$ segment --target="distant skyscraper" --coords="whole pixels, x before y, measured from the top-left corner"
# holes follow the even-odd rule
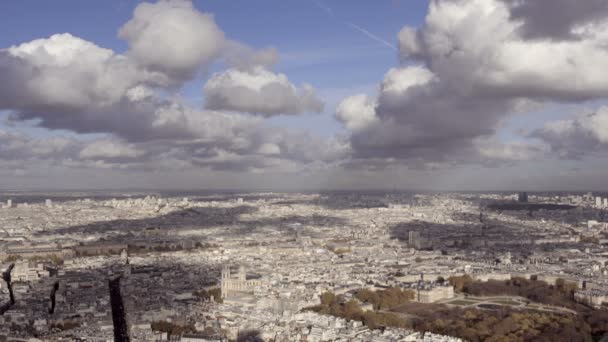
[[[7,208],[11,208],[12,206],[12,201],[13,200],[9,199],[7,201]]]
[[[603,205],[604,207],[608,207],[608,198],[604,198],[603,201]]]
[[[520,192],[518,195],[518,202],[523,203],[527,203],[528,201],[528,196],[527,192]]]
[[[598,197],[595,198],[595,203],[597,207],[601,207],[602,205],[602,198],[598,196]]]
[[[51,199],[46,199],[45,202],[46,207],[51,207],[52,203]]]
[[[408,236],[408,245],[411,247],[419,249],[421,245],[420,236],[420,232],[416,231],[409,231]]]

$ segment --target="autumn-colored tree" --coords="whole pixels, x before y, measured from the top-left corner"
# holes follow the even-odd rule
[[[570,282],[565,280],[562,278],[557,278],[555,284],[557,289],[563,293],[568,295],[572,294],[578,289],[578,285],[574,282]]]
[[[350,300],[344,304],[343,309],[342,307],[343,313],[343,317],[347,319],[348,320],[356,320],[361,321],[363,316],[363,312],[359,306],[359,304],[354,300]]]
[[[459,292],[463,292],[466,288],[467,286],[473,282],[473,279],[468,275],[466,274],[462,276],[450,276],[448,280],[451,285],[454,286],[455,291]]]
[[[327,305],[331,305],[331,304],[336,302],[337,298],[334,293],[329,292],[325,292],[320,295],[321,304]]]
[[[363,302],[372,304],[376,310],[389,310],[409,302],[414,299],[415,293],[409,289],[403,289],[395,287],[391,287],[384,290],[374,291],[376,292],[367,289],[363,289],[357,292],[356,298]]]
[[[371,329],[378,329],[384,327],[398,327],[431,332],[459,337],[469,341],[509,342],[514,341],[586,341],[598,340],[608,332],[608,311],[595,309],[582,305],[571,305],[579,314],[557,314],[548,312],[526,311],[516,311],[507,307],[493,311],[480,310],[475,308],[460,309],[437,304],[411,304],[406,307],[394,306],[386,304],[388,299],[395,300],[407,297],[407,289],[389,288],[384,290],[374,291],[363,289],[357,292],[355,296],[360,301],[371,303],[375,300],[374,305],[383,308],[378,311],[371,310],[363,312],[355,300],[345,301],[343,296],[337,296],[331,293],[324,294],[322,301],[330,304],[322,304],[308,309],[318,312],[345,318],[351,320],[360,320]],[[534,281],[521,278],[507,281],[473,282],[466,287],[466,291],[494,292],[511,291],[519,295],[523,294],[529,297],[537,297],[547,301],[569,301],[561,290],[569,288],[567,284],[559,284],[552,286],[540,281]],[[388,310],[402,310],[416,317],[414,321]],[[462,283],[468,283],[466,279]]]
[[[164,321],[156,321],[151,323],[151,329],[154,331],[166,332],[170,336],[177,336],[181,335],[185,333],[193,333],[197,331],[193,325],[184,325],[184,326]]]

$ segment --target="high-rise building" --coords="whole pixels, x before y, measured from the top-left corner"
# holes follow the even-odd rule
[[[46,207],[51,207],[52,203],[51,199],[46,199],[45,202]]]
[[[518,193],[518,202],[523,203],[527,203],[528,201],[528,196],[527,192],[522,192]]]
[[[598,196],[598,197],[595,198],[595,203],[597,207],[601,207],[602,205],[602,198]]]
[[[416,231],[409,231],[408,236],[408,245],[413,248],[420,249],[421,245],[420,232]]]
[[[608,198],[604,198],[603,201],[603,205],[604,207],[608,207]]]
[[[13,200],[9,199],[8,198],[6,206],[7,208],[11,208],[12,206],[12,201]]]

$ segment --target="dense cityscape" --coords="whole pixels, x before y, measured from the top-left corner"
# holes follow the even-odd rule
[[[20,201],[18,193],[5,201],[1,210],[0,258],[5,281],[0,290],[0,336],[3,340],[112,341],[117,330],[113,315],[122,313],[123,334],[134,341],[215,341],[246,340],[245,334],[267,341],[476,341],[499,333],[480,330],[466,315],[496,315],[496,326],[510,324],[502,334],[513,339],[570,335],[573,340],[597,339],[606,333],[608,294],[608,224],[604,219],[607,199],[599,194],[587,194],[342,192],[321,194],[301,193],[225,193],[177,197],[137,194],[108,198],[65,197],[28,203]],[[452,320],[452,329],[429,323],[428,315],[445,315],[444,321]],[[111,282],[115,281],[123,310],[115,310]],[[569,321],[556,328],[542,323],[542,319]],[[536,315],[525,325],[513,319],[519,315]]]
[[[608,0],[52,0],[2,0],[0,8],[0,342],[608,342]]]

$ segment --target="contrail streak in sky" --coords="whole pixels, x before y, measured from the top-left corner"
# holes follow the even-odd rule
[[[398,51],[395,45],[376,35],[367,30],[366,29],[351,22],[345,21],[341,21],[346,25],[358,32],[375,41],[393,50]],[[336,18],[334,11],[320,0],[311,0],[315,6],[324,11],[328,15],[333,18]]]
[[[312,0],[313,3],[319,8],[324,11],[329,15],[333,17],[334,15],[333,10],[329,7],[324,4],[318,0]]]
[[[344,22],[348,25],[354,29],[360,32],[371,39],[384,45],[396,51],[398,50],[395,45],[394,45],[387,41],[383,39],[363,28],[353,23],[349,22]]]

